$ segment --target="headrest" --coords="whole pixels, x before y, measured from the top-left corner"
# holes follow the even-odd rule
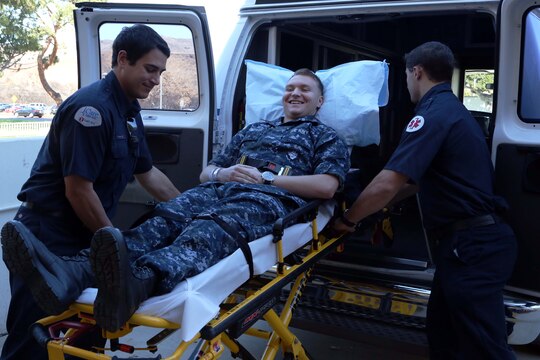
[[[380,140],[378,108],[386,105],[388,101],[388,64],[384,61],[358,61],[342,64],[330,69],[316,71],[316,75],[320,78],[324,86],[324,102],[317,116],[321,121],[335,129],[348,145],[366,146],[372,144],[379,144]],[[283,116],[282,96],[287,82],[293,74],[293,71],[277,66],[250,60],[244,60],[247,67],[246,90],[246,125],[258,121],[273,120]]]

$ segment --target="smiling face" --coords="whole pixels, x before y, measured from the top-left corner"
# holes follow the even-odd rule
[[[287,82],[282,100],[284,109],[285,116],[284,120],[285,122],[309,115],[315,115],[318,109],[323,103],[323,97],[316,81],[309,76],[301,75],[295,75]]]
[[[154,48],[137,60],[134,64],[130,64],[127,58],[127,53],[123,50],[118,53],[118,64],[114,70],[120,84],[129,100],[142,99],[147,98],[150,92],[155,86],[159,84],[161,75],[166,68],[167,57],[159,49]]]

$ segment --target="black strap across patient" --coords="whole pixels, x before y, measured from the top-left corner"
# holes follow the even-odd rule
[[[236,241],[244,256],[248,265],[250,273],[250,278],[252,278],[254,273],[253,262],[253,258],[251,250],[245,237],[229,224],[219,217],[214,213],[198,215],[195,219],[199,219],[212,220],[222,228],[226,232]]]
[[[196,216],[192,219],[212,220],[234,239],[243,253],[249,268],[250,274],[250,278],[253,277],[254,270],[253,265],[253,256],[247,240],[234,228],[214,213],[210,213]],[[137,226],[149,219],[155,217],[160,217],[180,222],[187,222],[192,220],[191,218],[187,218],[181,215],[159,208],[154,208],[154,209],[144,214],[130,227],[132,228]]]

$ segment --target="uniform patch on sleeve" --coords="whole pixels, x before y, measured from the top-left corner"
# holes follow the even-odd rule
[[[423,126],[425,122],[424,118],[421,116],[415,116],[414,118],[410,120],[409,124],[407,125],[406,132],[415,132],[421,129]]]
[[[96,127],[101,126],[102,122],[102,118],[100,112],[95,108],[91,106],[86,106],[78,109],[75,114],[74,119],[81,124],[86,127]]]

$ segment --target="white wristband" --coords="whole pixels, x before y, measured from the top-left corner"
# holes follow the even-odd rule
[[[218,175],[222,168],[218,167],[217,167],[211,172],[210,179],[212,181],[217,181],[218,179]]]

